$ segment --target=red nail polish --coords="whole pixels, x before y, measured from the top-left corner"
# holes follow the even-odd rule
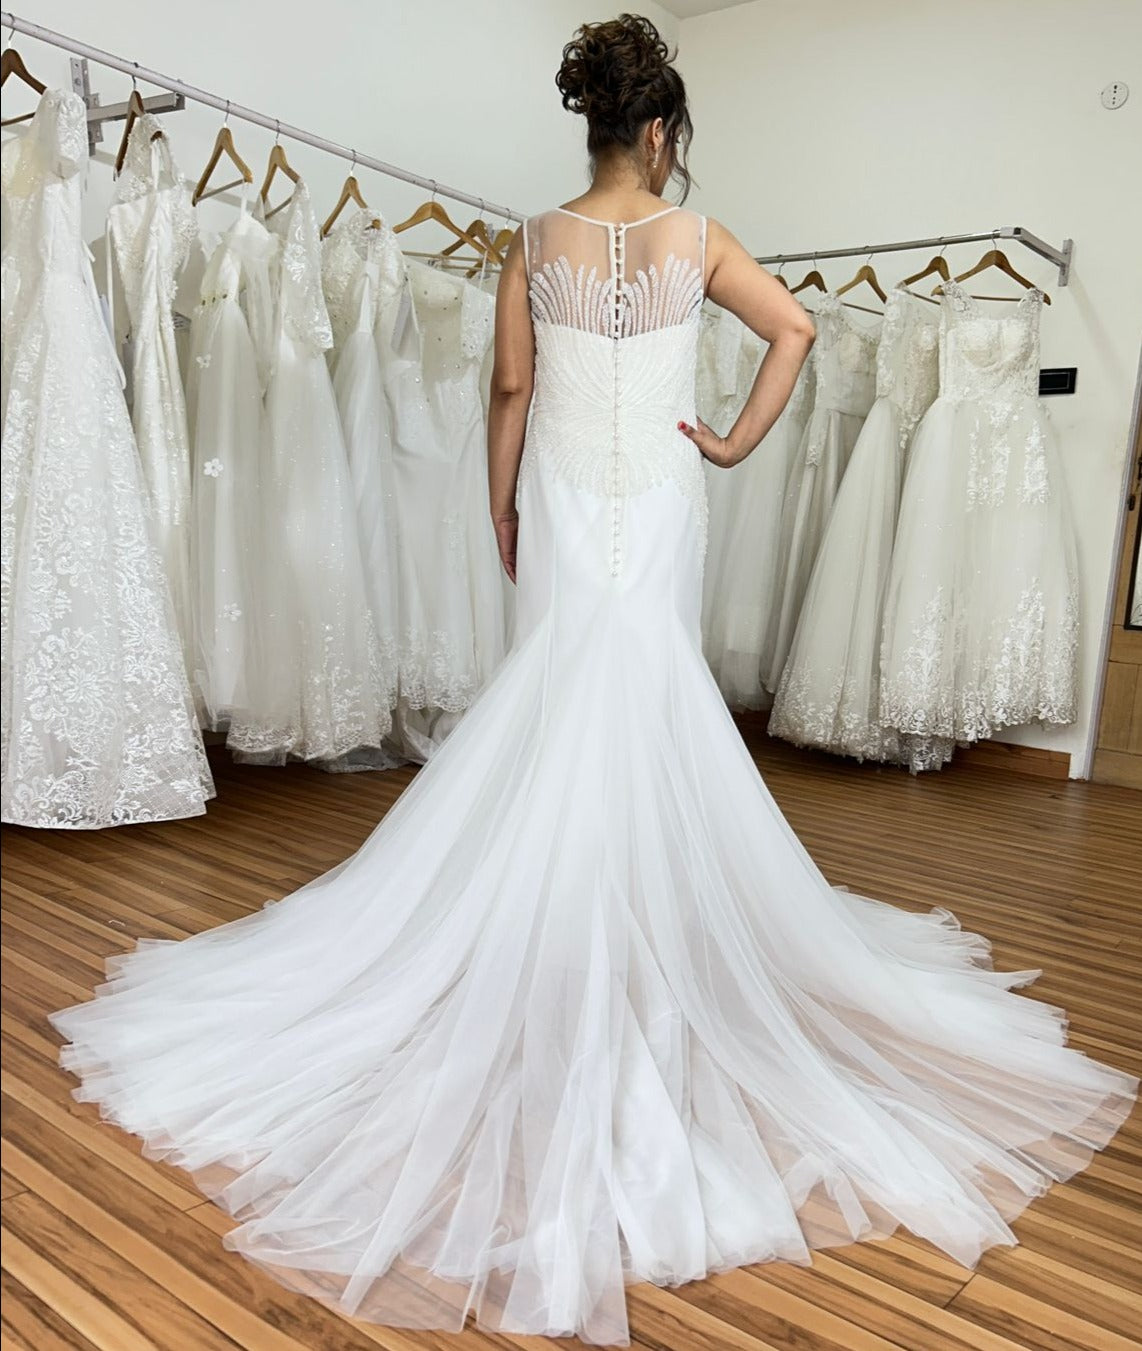
[[[679,430],[686,430],[686,423],[683,421],[679,421],[677,425]]]

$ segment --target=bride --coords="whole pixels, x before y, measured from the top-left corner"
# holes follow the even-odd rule
[[[565,106],[585,115],[595,178],[585,195],[528,220],[511,245],[498,292],[489,456],[492,513],[504,567],[518,586],[518,626],[509,656],[438,752],[355,855],[280,903],[180,943],[147,940],[115,959],[95,1000],[54,1014],[66,1065],[109,1120],[142,1137],[148,1154],[187,1168],[201,1189],[240,1221],[224,1242],[286,1283],[353,1316],[388,1324],[459,1329],[470,1312],[487,1329],[627,1344],[626,1282],[682,1283],[737,1265],[780,1259],[807,1264],[813,1250],[910,1229],[970,1267],[991,1244],[1014,1244],[1011,1217],[1106,1144],[1129,1110],[1137,1081],[1066,1047],[1063,1012],[1012,993],[1038,973],[992,971],[986,943],[940,908],[918,915],[830,887],[778,811],[737,733],[699,649],[705,520],[703,457],[727,467],[763,445],[813,341],[809,318],[723,227],[659,196],[672,177],[683,181],[691,128],[682,81],[650,22],[626,16],[579,30],[557,75]],[[733,311],[770,346],[739,421],[724,440],[696,422],[695,347],[704,295]]]

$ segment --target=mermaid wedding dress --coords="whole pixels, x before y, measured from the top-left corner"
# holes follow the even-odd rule
[[[704,273],[704,218],[675,206],[621,227],[555,209],[524,225],[536,351],[535,393],[519,476],[518,611],[512,650],[448,738],[356,854],[291,896],[241,920],[177,943],[151,940],[112,962],[96,1000],[52,1015],[68,1044],[61,1056],[106,1117],[143,1137],[148,1153],[188,1168],[201,1188],[242,1222],[223,1241],[288,1284],[354,1316],[389,1324],[460,1329],[469,1310],[486,1329],[627,1344],[625,1282],[682,1283],[725,1268],[778,1258],[806,1264],[813,1249],[888,1234],[901,1223],[969,1265],[989,1246],[1015,1242],[1007,1222],[1033,1197],[1083,1166],[1126,1117],[1138,1082],[1065,1046],[1063,1012],[1011,992],[1036,974],[993,972],[984,939],[962,932],[946,910],[916,915],[830,887],[774,805],[701,656],[699,623],[705,527],[704,465],[676,421],[694,419],[694,372]]]

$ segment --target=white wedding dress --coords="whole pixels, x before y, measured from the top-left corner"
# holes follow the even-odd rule
[[[129,137],[123,166],[108,214],[108,232],[123,289],[130,326],[131,372],[131,415],[143,470],[150,492],[156,529],[189,670],[193,664],[192,619],[190,576],[190,454],[187,412],[177,350],[173,305],[179,277],[198,232],[190,190],[179,173],[162,127],[151,113],[137,117]]]
[[[1060,725],[1074,721],[1076,711],[1079,593],[1076,545],[1054,431],[1038,390],[1041,291],[1029,290],[1008,314],[990,314],[961,284],[946,282],[941,307],[940,394],[917,428],[908,460],[882,626],[881,723],[902,734],[907,764],[915,771],[937,768],[951,757],[955,744],[985,739],[1003,728],[1037,722]]]
[[[1062,1011],[1011,993],[1034,974],[992,972],[984,939],[962,932],[947,911],[913,914],[830,887],[774,805],[700,654],[699,613],[706,519],[703,462],[676,422],[694,419],[695,354],[704,272],[704,218],[670,208],[619,228],[556,208],[524,224],[536,349],[535,393],[518,484],[518,624],[512,651],[453,732],[355,855],[280,903],[181,943],[150,940],[112,962],[96,1000],[53,1014],[68,1065],[107,1118],[144,1137],[147,1153],[190,1169],[201,1188],[242,1221],[223,1241],[291,1286],[359,1317],[392,1324],[459,1329],[470,1309],[486,1329],[627,1343],[626,1282],[682,1283],[728,1267],[779,1258],[806,1264],[812,1249],[911,1228],[965,1263],[1014,1238],[1008,1222],[1030,1199],[1088,1162],[1127,1115],[1138,1082],[1066,1047]]]
[[[766,709],[773,700],[761,677],[770,665],[770,621],[782,571],[779,549],[780,524],[793,455],[798,448],[813,402],[813,362],[805,363],[789,401],[757,452],[728,471],[706,464],[709,511],[709,545],[705,564],[702,618],[703,651],[725,699],[732,708]],[[722,436],[729,432],[749,394],[766,346],[727,310],[715,320],[712,361],[699,359],[698,414]]]
[[[270,269],[278,242],[253,215],[248,192],[236,217],[209,252],[191,322],[187,393],[192,451],[191,492],[191,584],[193,631],[192,686],[203,726],[224,731],[231,718],[251,709],[249,670],[256,644],[254,583],[263,562],[258,529],[260,490],[258,456],[264,417],[263,395],[271,364],[274,332]]]
[[[831,291],[818,298],[813,312],[818,334],[811,356],[814,375],[813,405],[796,451],[784,493],[778,547],[778,575],[766,643],[765,687],[775,693],[787,660],[809,579],[849,457],[876,395],[876,362],[880,319],[871,321],[871,327],[852,318],[844,302]]]
[[[491,346],[495,296],[470,282],[413,260],[407,264],[406,314],[395,316],[386,381],[394,416],[394,459],[399,558],[401,633],[399,656],[400,695],[393,736],[413,758],[423,760],[434,754],[505,654],[507,626],[504,590],[488,498],[481,372]]]
[[[897,761],[903,755],[899,733],[880,724],[880,648],[884,601],[889,576],[907,447],[918,422],[938,393],[938,315],[931,304],[897,287],[888,297],[877,355],[877,399],[859,433],[826,525],[768,723],[770,735],[862,760]]]
[[[342,216],[322,242],[322,281],[333,334],[330,364],[356,504],[357,526],[368,598],[379,645],[381,674],[388,707],[396,707],[398,674],[399,600],[397,532],[391,416],[385,390],[377,331],[386,299],[399,287],[401,277],[394,275],[401,251],[392,230],[367,209]]]
[[[2,760],[0,804],[3,820],[35,827],[86,829],[199,815],[214,789],[194,712],[152,504],[122,389],[123,377],[104,318],[82,232],[83,176],[88,160],[86,106],[73,92],[47,91],[26,129],[3,146],[2,453]]]
[[[259,559],[250,579],[255,641],[247,656],[246,707],[233,713],[226,744],[242,762],[281,765],[291,758],[310,760],[331,771],[389,767],[393,759],[380,749],[391,727],[390,684],[384,669],[365,578],[353,484],[337,404],[325,354],[334,340],[322,289],[319,229],[306,185],[298,181],[287,204],[268,221],[280,242],[271,270],[276,303],[273,352],[259,446],[258,497],[253,525]]]

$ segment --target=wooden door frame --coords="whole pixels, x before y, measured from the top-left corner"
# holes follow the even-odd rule
[[[1140,352],[1128,441],[1128,453],[1125,459],[1111,568],[1104,611],[1097,669],[1098,686],[1081,762],[1072,773],[1073,777],[1089,779],[1092,773],[1099,739],[1114,633],[1123,623],[1124,612],[1120,613],[1119,594],[1123,576],[1128,567],[1123,557],[1128,553],[1133,554],[1134,536],[1142,511],[1142,493],[1135,489],[1135,480],[1142,439],[1142,350]],[[1129,507],[1132,492],[1137,493],[1133,512]],[[1142,631],[1137,637],[1142,643]]]

